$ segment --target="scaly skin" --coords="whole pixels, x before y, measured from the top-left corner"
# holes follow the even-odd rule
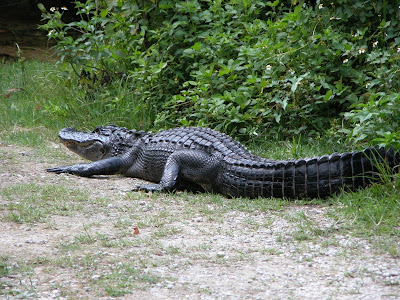
[[[278,161],[266,159],[252,154],[242,145],[228,136],[210,129],[198,127],[179,128],[162,131],[156,134],[112,126],[98,127],[91,133],[79,132],[72,128],[65,128],[59,132],[60,139],[70,150],[95,162],[47,169],[47,171],[57,173],[69,173],[81,176],[120,174],[131,177],[139,178],[156,183],[140,185],[137,189],[148,191],[164,191],[178,189],[213,192],[232,197],[246,197],[313,198],[329,196],[344,188],[352,190],[366,186],[373,181],[379,180],[379,165],[384,162],[389,168],[397,171],[400,158],[399,152],[395,153],[392,149],[376,148],[368,148],[363,151],[345,153],[306,159]]]

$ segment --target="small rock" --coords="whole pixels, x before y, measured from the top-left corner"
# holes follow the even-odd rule
[[[99,280],[101,276],[99,275],[94,275],[90,278],[93,280]]]
[[[386,277],[398,276],[399,275],[399,271],[397,270],[388,270],[387,272],[383,273],[383,276]]]
[[[29,298],[34,296],[34,294],[28,291],[26,291],[21,294],[21,298]]]
[[[221,258],[225,256],[225,252],[221,251],[217,252],[217,257],[220,257]]]
[[[52,293],[52,297],[55,298],[59,297],[61,293],[60,292],[57,288],[56,290],[53,290]]]
[[[92,291],[92,288],[87,286],[88,287],[84,287],[85,291],[88,292]]]

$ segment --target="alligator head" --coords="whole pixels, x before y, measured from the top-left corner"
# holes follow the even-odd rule
[[[68,149],[85,158],[94,161],[116,156],[123,154],[131,148],[137,140],[151,134],[147,132],[132,130],[122,127],[117,127],[113,125],[109,125],[105,127],[100,126],[91,132],[83,132],[70,127],[61,130],[58,135],[61,141]]]

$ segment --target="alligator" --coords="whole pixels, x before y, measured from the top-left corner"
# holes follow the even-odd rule
[[[375,146],[359,151],[332,154],[313,158],[282,160],[267,159],[253,154],[242,145],[229,136],[211,129],[200,127],[185,127],[166,130],[154,134],[150,132],[131,130],[126,128],[110,125],[103,127],[99,126],[91,132],[82,132],[72,128],[64,128],[58,134],[61,141],[68,149],[93,162],[50,168],[46,171],[57,173],[67,173],[87,177],[102,175],[120,174],[153,182],[138,185],[134,190],[153,191],[169,191],[177,189],[184,189],[192,191],[219,193],[229,197],[238,197],[255,198],[259,197],[294,198],[324,198],[344,189],[354,191],[381,179],[380,173],[383,167],[397,173],[400,160],[400,151]]]

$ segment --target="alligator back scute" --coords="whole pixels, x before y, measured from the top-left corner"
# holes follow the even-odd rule
[[[337,153],[335,153],[329,156],[329,193],[333,193],[340,190],[343,186],[343,182],[342,169],[341,170],[342,163],[341,159],[342,155]]]
[[[367,182],[365,176],[367,175],[363,170],[365,165],[367,164],[371,164],[371,162],[368,162],[368,158],[365,154],[365,152],[354,152],[353,154],[352,152],[351,163],[351,168],[352,172],[351,176],[352,182],[352,189],[356,189],[362,186],[365,186]]]
[[[308,159],[306,160],[305,169],[306,169],[305,174],[305,186],[306,190],[305,197],[318,197],[319,193],[318,180],[318,162],[317,158],[311,158],[313,159]]]
[[[294,187],[295,191],[299,198],[300,197],[304,197],[307,195],[306,180],[306,163],[307,163],[305,159],[300,159],[295,162],[294,183]]]
[[[364,179],[366,183],[377,180],[381,177],[383,172],[395,173],[399,171],[400,152],[395,152],[393,148],[388,149],[377,147],[368,148],[363,151],[364,155],[363,162],[363,167]]]
[[[295,161],[287,161],[283,163],[283,172],[282,185],[283,183],[282,194],[286,197],[291,197],[291,198],[295,197],[295,187],[294,183],[295,165]]]
[[[386,153],[386,160],[389,161],[389,166],[390,164],[394,166],[394,168],[393,168],[395,173],[399,172],[399,162],[400,164],[399,157],[399,152],[395,153],[393,148],[390,148]]]

